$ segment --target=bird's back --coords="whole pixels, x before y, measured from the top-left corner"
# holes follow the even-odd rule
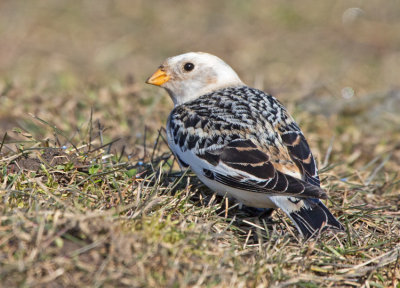
[[[274,97],[262,91],[246,86],[241,86],[222,89],[202,96],[197,99],[178,106],[172,111],[168,120],[167,129],[175,144],[173,149],[195,149],[199,155],[208,150],[218,149],[237,139],[248,139],[269,156],[273,164],[278,170],[298,178],[302,178],[302,172],[291,158],[288,148],[282,140],[281,133],[285,128],[293,126],[300,132],[298,127],[283,105],[278,102]],[[318,177],[315,170],[312,175]]]

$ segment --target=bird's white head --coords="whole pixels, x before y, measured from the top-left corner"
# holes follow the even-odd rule
[[[162,87],[166,89],[176,106],[197,98],[203,95],[216,90],[224,88],[244,85],[234,70],[221,59],[211,54],[200,52],[190,52],[166,59],[156,72],[151,77],[147,79],[146,83]]]

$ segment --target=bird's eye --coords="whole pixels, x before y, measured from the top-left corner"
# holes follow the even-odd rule
[[[184,69],[184,70],[188,72],[193,70],[195,66],[194,65],[193,63],[187,62],[189,63],[185,63],[183,67]]]

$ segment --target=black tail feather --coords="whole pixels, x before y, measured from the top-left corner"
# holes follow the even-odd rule
[[[318,234],[319,230],[323,231],[327,229],[332,229],[344,231],[344,227],[331,213],[325,206],[322,202],[318,201],[318,202],[308,199],[303,199],[304,203],[303,207],[296,211],[289,213],[291,219],[295,222],[296,226],[303,236],[307,239],[314,235]]]

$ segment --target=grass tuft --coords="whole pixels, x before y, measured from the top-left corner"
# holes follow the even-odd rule
[[[345,167],[342,163],[329,162],[332,155],[325,157],[326,165],[321,170],[324,185],[331,197],[327,204],[332,211],[346,226],[346,234],[326,233],[307,241],[302,240],[286,216],[278,210],[271,218],[258,217],[250,211],[238,209],[238,205],[228,199],[214,195],[189,171],[180,171],[167,147],[164,130],[160,129],[155,135],[153,148],[143,142],[142,156],[128,157],[123,150],[112,152],[111,148],[119,139],[106,141],[107,135],[100,129],[95,129],[91,115],[86,127],[76,132],[73,137],[43,119],[33,117],[52,132],[53,137],[38,141],[29,131],[15,130],[18,136],[27,140],[9,141],[8,134],[3,137],[3,152],[0,160],[1,204],[2,211],[0,237],[0,280],[8,286],[43,286],[51,284],[104,287],[119,286],[239,286],[318,287],[322,285],[354,286],[367,285],[375,287],[385,287],[398,284],[400,245],[400,219],[398,211],[398,177],[384,168],[392,164],[388,152],[367,161],[357,170]]]

